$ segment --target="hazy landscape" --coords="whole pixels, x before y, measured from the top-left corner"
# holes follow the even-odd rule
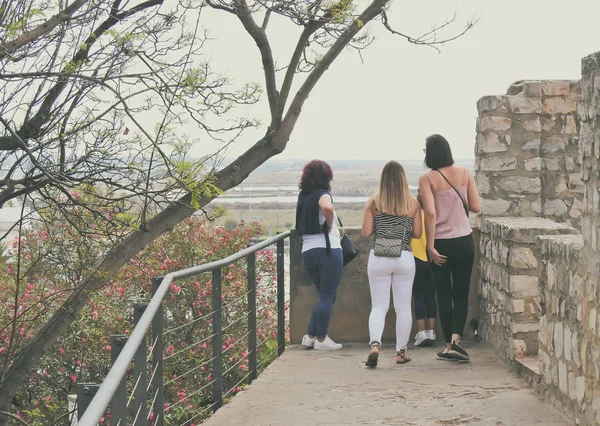
[[[303,166],[308,160],[293,159],[289,160],[275,158],[266,163],[251,174],[242,184],[219,197],[212,205],[219,205],[227,210],[226,215],[220,218],[216,223],[232,227],[240,220],[260,222],[266,235],[295,226],[295,204],[298,191],[297,186]],[[329,162],[333,170],[332,192],[337,211],[346,226],[360,226],[365,201],[377,190],[381,169],[388,160],[340,160]],[[403,164],[411,190],[416,193],[419,178],[426,170],[422,161],[404,161]],[[460,159],[456,163],[473,170],[473,159]]]

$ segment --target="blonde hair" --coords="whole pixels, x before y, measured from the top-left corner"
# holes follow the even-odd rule
[[[376,209],[383,213],[395,215],[406,215],[412,212],[415,207],[416,201],[410,192],[403,166],[399,163],[395,161],[390,161],[384,167],[381,174],[379,189],[373,198],[374,205]]]

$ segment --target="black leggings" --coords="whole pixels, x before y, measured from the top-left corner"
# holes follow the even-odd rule
[[[435,297],[435,290],[429,262],[423,261],[415,257],[416,272],[413,284],[413,294],[416,319],[421,320],[428,318],[437,318],[437,307]]]
[[[433,278],[436,286],[439,315],[446,343],[450,343],[452,334],[457,334],[462,336],[467,318],[469,293],[471,276],[474,260],[474,246],[472,235],[450,239],[435,239],[434,248],[442,255],[447,256],[447,262],[441,266],[430,262]]]

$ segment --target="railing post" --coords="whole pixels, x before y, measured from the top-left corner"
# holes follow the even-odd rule
[[[94,396],[100,387],[100,384],[90,383],[77,383],[77,417],[79,421],[84,413],[85,412]]]
[[[256,271],[255,267],[256,263],[256,253],[254,252],[247,256],[247,278],[248,300],[247,309],[248,307],[248,353],[249,375],[249,383],[250,383],[257,378],[257,352],[256,308]]]
[[[148,411],[147,408],[147,383],[148,379],[147,374],[147,342],[144,337],[134,356],[134,386],[137,381],[137,386],[134,393],[134,420],[137,415],[137,420],[133,426],[137,426],[147,424]],[[134,328],[138,323],[147,306],[147,304],[136,303],[134,306]]]
[[[212,320],[213,332],[212,345],[213,349],[212,378],[214,380],[212,392],[213,396],[214,411],[218,410],[222,405],[222,340],[221,317],[221,309],[222,305],[221,296],[221,268],[212,269],[212,305],[213,315]]]
[[[111,424],[114,426],[122,425],[127,425],[127,406],[126,383],[126,376],[124,376],[112,397],[111,402]],[[122,335],[115,335],[110,336],[111,354],[111,366],[113,365],[120,354],[123,347],[127,341],[127,337]]]
[[[151,379],[152,387],[152,396],[153,406],[152,411],[154,415],[154,426],[164,426],[164,388],[163,373],[164,365],[163,354],[164,350],[163,331],[163,307],[162,303],[152,321],[152,340],[153,344],[152,351],[152,368],[154,372]],[[162,282],[163,277],[153,277],[151,281],[153,294],[154,295]]]
[[[284,240],[282,239],[277,241],[276,245],[277,249],[277,254],[276,258],[277,264],[277,314],[278,322],[277,320],[278,328],[278,357],[285,351],[285,293],[284,270]]]

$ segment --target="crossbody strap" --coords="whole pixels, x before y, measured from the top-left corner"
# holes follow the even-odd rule
[[[452,188],[456,193],[460,199],[462,203],[465,210],[465,212],[467,215],[468,217],[468,206],[458,191],[446,177],[439,169],[432,169],[436,171],[437,171]]]

